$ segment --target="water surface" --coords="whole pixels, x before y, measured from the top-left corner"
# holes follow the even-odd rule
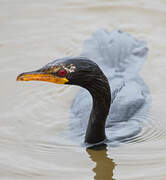
[[[55,1],[47,0],[49,1],[40,0],[36,2],[31,0],[27,1],[13,0],[0,0],[0,25],[1,29],[0,38],[0,80],[1,84],[0,93],[0,175],[0,179],[38,179],[42,180],[63,179],[109,180],[113,179],[136,180],[148,179],[153,180],[164,180],[166,176],[166,145],[165,141],[166,135],[165,107],[166,91],[165,75],[166,65],[165,59],[166,53],[165,49],[166,19],[166,2],[163,0],[158,1],[150,0],[142,1],[144,0],[124,1],[120,0],[114,1],[103,0],[103,1],[96,0],[92,2],[87,0],[81,1],[67,0]],[[36,69],[54,59],[65,56],[75,56],[80,54],[83,40],[87,38],[90,34],[100,27],[105,28],[109,30],[118,29],[129,33],[140,39],[146,40],[149,48],[149,55],[141,74],[150,90],[152,98],[152,105],[150,121],[144,123],[142,132],[133,140],[127,143],[123,143],[119,146],[96,151],[83,148],[77,143],[72,141],[68,136],[69,129],[68,124],[70,116],[70,109],[73,99],[80,88],[72,86],[62,86],[46,83],[39,82],[21,83],[15,81],[18,73],[31,70]]]

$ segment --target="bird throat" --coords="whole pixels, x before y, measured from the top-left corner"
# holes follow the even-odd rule
[[[111,100],[111,96],[110,87],[107,79],[103,73],[103,77],[102,78],[96,79],[96,81],[87,87],[88,90],[92,96],[93,100],[93,104],[89,120],[87,130],[86,129],[85,143],[89,143],[91,144],[98,143],[105,140],[106,139],[105,128],[106,119],[109,112]]]

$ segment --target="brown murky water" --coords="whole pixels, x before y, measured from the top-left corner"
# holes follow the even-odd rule
[[[36,1],[4,0],[0,0],[0,83],[1,81],[0,91],[0,179],[32,179],[49,180],[56,179],[61,180],[65,179],[100,180],[122,179],[129,180],[166,180],[166,123],[165,119],[166,115],[165,107],[166,93],[166,77],[165,73],[166,69],[166,63],[165,59],[166,53],[166,45],[165,41],[166,29],[166,1],[144,0],[122,1],[124,0],[111,1],[105,0],[85,1],[63,0],[59,1],[43,0]],[[68,130],[68,122],[70,114],[70,106],[75,95],[79,88],[75,87],[60,86],[52,84],[39,82],[23,83],[19,83],[15,81],[17,74],[21,72],[35,69],[58,57],[80,54],[83,40],[99,27],[105,28],[109,30],[118,29],[128,32],[140,39],[145,39],[148,43],[150,49],[148,58],[142,71],[142,77],[150,88],[152,99],[151,121],[145,124],[143,130],[137,139],[137,141],[100,151],[87,150],[69,140],[66,134]]]

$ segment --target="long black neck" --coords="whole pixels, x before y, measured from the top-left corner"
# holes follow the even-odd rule
[[[107,79],[103,73],[99,78],[96,78],[94,82],[92,82],[86,86],[86,87],[92,96],[93,100],[93,105],[89,120],[87,129],[86,131],[85,142],[90,143],[97,143],[106,139],[105,130],[105,125],[107,116],[109,112],[111,100],[111,96],[110,87]]]

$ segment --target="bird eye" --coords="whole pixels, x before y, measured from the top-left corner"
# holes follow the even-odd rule
[[[64,77],[67,73],[68,72],[64,69],[60,69],[58,72],[58,75],[62,77]]]

